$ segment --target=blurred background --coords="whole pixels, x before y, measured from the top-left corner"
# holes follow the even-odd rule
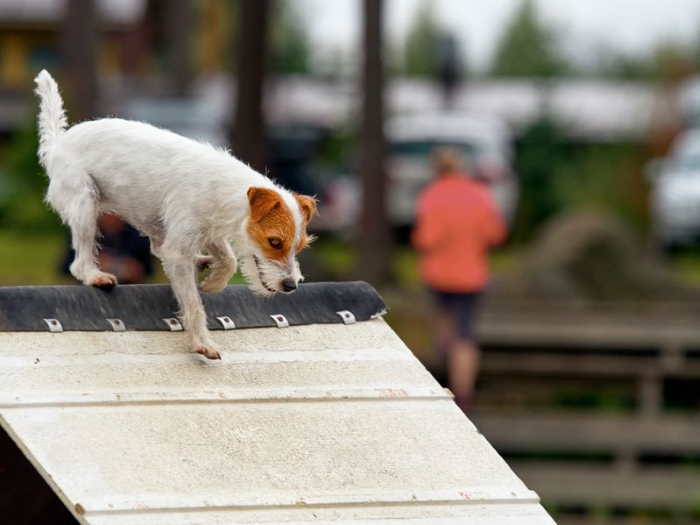
[[[435,147],[449,145],[463,157],[465,174],[484,180],[510,231],[506,242],[490,253],[491,279],[473,328],[482,351],[481,368],[469,415],[560,523],[607,524],[700,523],[700,75],[700,3],[696,0],[332,0],[0,0],[0,285],[70,283],[68,233],[42,201],[47,181],[36,160],[37,142],[32,78],[44,67],[56,77],[65,96],[70,123],[106,115],[142,120],[225,148],[293,190],[319,196],[320,214],[311,227],[320,239],[300,257],[308,280],[367,279],[381,291],[391,310],[386,319],[435,376],[446,383],[445,360],[435,351],[432,301],[419,275],[417,254],[410,243],[418,195],[433,177],[429,158]],[[165,282],[160,265],[150,260],[146,242],[113,216],[100,219],[106,242],[99,262],[126,282]]]

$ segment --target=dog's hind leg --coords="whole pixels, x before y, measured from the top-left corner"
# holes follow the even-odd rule
[[[113,288],[117,283],[117,279],[114,275],[101,271],[96,264],[97,242],[97,221],[99,213],[98,192],[91,177],[79,168],[71,167],[59,177],[51,179],[47,195],[47,199],[58,212],[71,230],[72,244],[75,251],[75,258],[70,267],[70,271],[74,277],[85,284],[107,289]]]
[[[222,291],[226,286],[231,278],[235,273],[237,269],[237,262],[230,245],[225,241],[208,244],[207,248],[213,260],[213,266],[208,276],[200,285],[202,291],[211,293]]]
[[[180,308],[180,313],[185,328],[188,332],[192,348],[196,352],[201,354],[210,359],[221,359],[220,355],[212,341],[206,325],[206,316],[204,308],[195,280],[195,253],[188,253],[178,245],[171,245],[167,238],[159,251],[162,259],[164,269],[168,277]]]

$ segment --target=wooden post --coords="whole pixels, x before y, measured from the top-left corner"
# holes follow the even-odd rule
[[[237,60],[236,65],[237,87],[232,143],[232,148],[236,155],[258,171],[265,171],[265,133],[263,99],[264,81],[265,77],[270,4],[269,0],[239,1],[239,9],[236,54]]]
[[[65,4],[65,8],[61,31],[61,42],[63,51],[65,68],[65,82],[68,88],[67,93],[70,123],[74,123],[95,118],[99,109],[99,92],[96,57],[98,41],[98,24],[95,4],[93,0],[68,0]]]
[[[165,19],[166,55],[167,75],[169,79],[169,83],[174,95],[182,97],[186,96],[190,93],[193,77],[192,57],[193,29],[192,25],[193,13],[193,6],[191,0],[169,0],[163,3]]]
[[[362,198],[361,227],[359,243],[360,253],[360,275],[373,284],[379,284],[388,280],[390,273],[390,234],[386,203],[387,179],[384,163],[386,148],[383,128],[384,114],[384,76],[382,56],[382,0],[363,0],[363,23],[362,118],[360,134],[360,169],[362,181]]]
[[[642,417],[651,418],[657,417],[660,413],[663,400],[663,378],[657,373],[649,370],[639,377],[638,382],[638,394],[639,412]]]

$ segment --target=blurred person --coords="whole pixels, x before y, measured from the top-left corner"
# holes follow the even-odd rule
[[[449,385],[460,408],[465,411],[471,403],[479,362],[479,351],[473,335],[473,321],[475,309],[489,279],[488,250],[503,241],[506,234],[506,225],[491,196],[486,180],[471,177],[464,171],[461,156],[455,148],[441,147],[434,150],[432,161],[436,178],[421,194],[418,201],[416,225],[412,235],[412,241],[420,256],[420,274],[431,291],[437,307],[436,324],[438,349],[446,361]]]
[[[110,214],[103,214],[98,219],[98,227],[101,234],[99,241],[100,248],[97,257],[97,262],[100,268],[115,275],[120,283],[127,284],[143,283],[153,272],[153,267],[149,243],[148,239],[142,236],[132,227],[117,216]],[[69,275],[69,268],[75,257],[75,251],[70,248],[62,264],[62,270],[64,274]]]

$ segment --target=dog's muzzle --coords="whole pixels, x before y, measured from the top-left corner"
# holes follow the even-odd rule
[[[285,293],[290,293],[297,289],[298,285],[297,284],[294,280],[290,278],[285,279],[281,281],[282,288]]]

